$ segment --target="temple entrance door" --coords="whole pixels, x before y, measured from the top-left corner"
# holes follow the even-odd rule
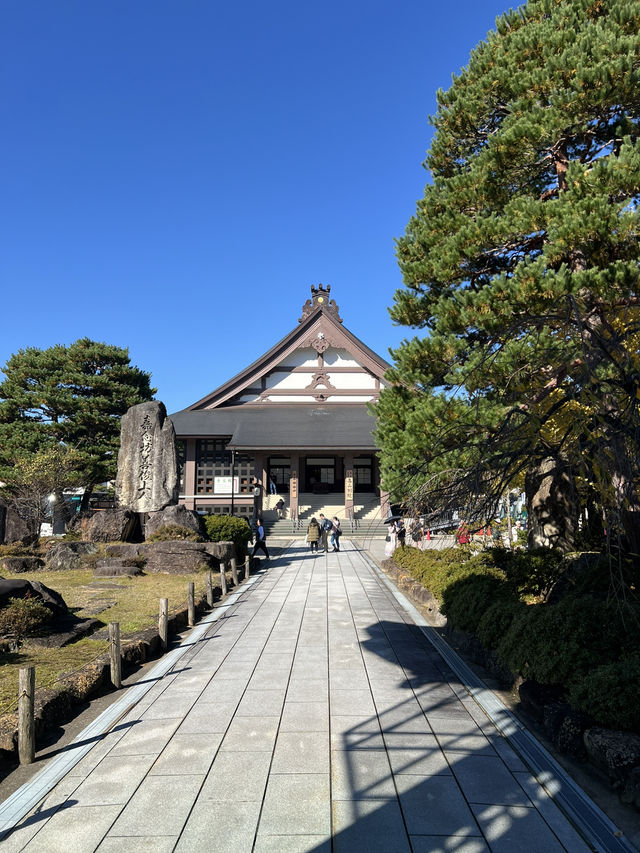
[[[272,478],[276,484],[277,489],[279,493],[289,493],[289,488],[291,465],[291,461],[289,457],[269,457],[268,482],[269,484]]]
[[[304,490],[318,494],[340,491],[343,487],[343,477],[341,469],[335,457],[308,457],[305,459],[304,480]]]

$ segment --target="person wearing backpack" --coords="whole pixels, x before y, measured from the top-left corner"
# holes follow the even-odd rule
[[[340,552],[339,539],[342,533],[339,519],[336,517],[334,517],[332,523],[331,544],[333,548],[333,551]]]
[[[329,533],[333,530],[333,526],[331,521],[325,517],[323,513],[319,513],[320,523],[320,528],[322,540],[323,547],[323,551],[327,554],[329,549],[328,544],[328,537]]]

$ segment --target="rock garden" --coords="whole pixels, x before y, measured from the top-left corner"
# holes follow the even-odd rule
[[[78,705],[109,686],[108,623],[119,622],[124,666],[132,666],[161,653],[157,624],[160,598],[168,598],[170,629],[178,630],[187,624],[187,589],[190,581],[195,585],[196,609],[203,613],[206,606],[206,579],[211,571],[215,598],[220,596],[220,567],[231,585],[230,564],[232,558],[243,564],[251,531],[245,520],[212,516],[203,522],[196,513],[174,504],[154,513],[140,514],[125,510],[106,511],[79,519],[63,539],[45,539],[29,545],[18,543],[0,546],[0,651],[4,665],[0,669],[0,774],[15,765],[17,737],[17,691],[19,667],[34,666],[36,674],[36,735],[70,717]]]

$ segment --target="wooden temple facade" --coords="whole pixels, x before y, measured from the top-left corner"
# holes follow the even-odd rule
[[[327,504],[344,508],[344,517],[352,518],[356,504],[378,500],[382,510],[386,510],[386,495],[379,489],[379,474],[373,430],[375,421],[366,404],[377,400],[389,364],[344,327],[336,302],[330,298],[330,286],[311,287],[311,298],[306,301],[296,327],[255,362],[211,393],[179,412],[172,414],[181,456],[180,502],[202,513],[231,513],[249,516],[262,509],[263,496],[273,491],[272,482],[286,501],[289,513],[296,519],[302,495],[327,495]]]

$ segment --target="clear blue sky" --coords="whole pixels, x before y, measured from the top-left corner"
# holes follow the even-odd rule
[[[506,6],[498,0],[384,0],[327,0],[314,4],[293,0],[235,3],[195,0],[4,0],[0,12],[0,91],[2,106],[0,209],[0,367],[18,348],[67,344],[83,336],[129,348],[133,363],[149,372],[170,412],[194,402],[241,370],[295,326],[311,284],[329,283],[347,327],[383,356],[410,331],[393,327],[386,311],[401,280],[394,253],[394,239],[402,234],[428,179],[421,165],[429,142],[437,88],[445,88]]]

